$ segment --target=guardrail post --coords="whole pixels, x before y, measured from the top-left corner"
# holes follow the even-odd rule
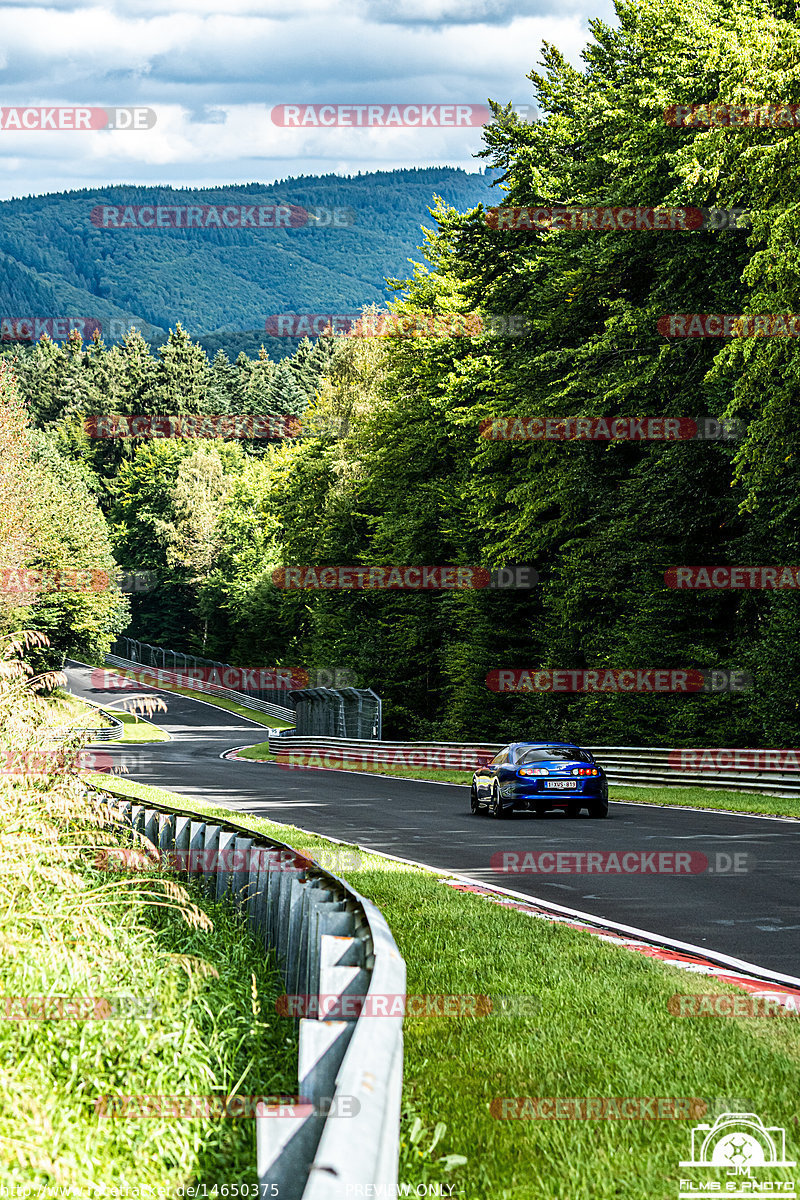
[[[234,846],[235,865],[232,874],[231,892],[234,905],[240,910],[248,908],[250,897],[249,879],[250,873],[249,861],[253,843],[253,838],[236,836]]]
[[[159,814],[152,810],[146,809],[144,815],[144,835],[157,849],[159,844]]]
[[[220,837],[220,826],[213,824],[206,824],[203,842],[203,857],[201,867],[204,892],[207,898],[212,900],[216,898],[216,879],[215,872],[218,867],[219,856],[218,852]]]
[[[248,909],[248,925],[253,933],[260,936],[266,933],[267,915],[267,894],[269,883],[269,864],[268,851],[260,847],[254,847],[250,852],[250,869],[248,877],[249,896]]]
[[[186,869],[190,876],[201,873],[204,856],[205,822],[190,820],[189,854]]]
[[[188,815],[180,814],[176,814],[175,819],[174,848],[176,856],[176,860],[179,864],[183,862],[188,866],[188,855],[190,844],[192,820]]]
[[[231,857],[235,849],[236,836],[234,832],[221,829],[219,835],[216,867],[217,871],[216,886],[214,892],[216,900],[220,901],[227,893],[232,878]]]

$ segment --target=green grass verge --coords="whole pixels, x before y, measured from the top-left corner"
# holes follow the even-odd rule
[[[697,808],[789,817],[800,819],[800,798],[782,798],[759,793],[740,792],[696,787],[630,787],[611,784],[609,788],[609,799],[621,802],[687,806]],[[413,768],[367,765],[362,767],[354,765],[343,769],[379,775],[470,786],[473,771],[444,770],[428,771]],[[238,757],[259,761],[271,761],[276,757],[269,749],[268,742],[263,742],[239,752]]]
[[[579,932],[448,888],[436,874],[365,853],[359,871],[337,871],[381,908],[407,962],[409,994],[484,994],[535,997],[539,1007],[528,1016],[407,1017],[400,1181],[415,1185],[439,1181],[451,1185],[463,1200],[640,1200],[678,1196],[680,1178],[701,1181],[704,1172],[678,1166],[690,1153],[692,1120],[498,1120],[489,1113],[492,1099],[516,1097],[647,1097],[704,1099],[716,1113],[736,1098],[770,1124],[787,1127],[787,1157],[796,1158],[799,1105],[800,1019],[789,1016],[769,1020],[671,1016],[667,1003],[674,993],[736,992],[719,981],[693,975]],[[238,823],[311,853],[332,844],[320,836],[125,780],[96,779],[107,790]],[[776,1168],[770,1179],[791,1178]]]
[[[89,726],[96,728],[109,728],[111,724],[107,718],[93,705],[59,688],[46,698],[45,702],[53,711],[55,720],[74,729],[79,729]]]
[[[94,728],[111,728],[110,722],[93,702],[86,701],[58,688],[48,700],[57,714],[77,730],[89,725]],[[124,727],[120,736],[113,739],[113,744],[138,744],[170,740],[170,735],[138,715],[118,710],[109,705],[108,710],[122,722]],[[89,745],[109,744],[97,742]]]
[[[343,770],[356,770],[360,773],[364,773],[428,781],[452,783],[469,785],[472,778],[472,771],[443,770],[424,770],[419,768],[387,766],[368,764],[362,766],[355,764],[343,766]],[[271,752],[267,741],[246,748],[238,753],[237,757],[258,761],[275,761],[276,755]]]
[[[98,849],[123,844],[121,833],[105,829],[103,814],[84,802],[70,781],[36,786],[17,783],[0,786],[0,975],[4,1007],[0,1035],[0,1195],[25,1196],[58,1185],[65,1195],[94,1200],[110,1185],[125,1185],[128,1195],[175,1195],[174,1188],[228,1182],[256,1184],[254,1120],[101,1117],[95,1105],[104,1096],[168,1097],[296,1093],[297,1046],[292,1023],[275,1017],[275,999],[282,990],[274,961],[249,937],[238,916],[158,872],[108,872],[98,860]],[[59,1016],[56,999],[80,1003],[79,1009]],[[50,1017],[30,1019],[43,997]]]
[[[619,802],[685,806],[724,811],[800,818],[800,797],[778,797],[759,793],[741,792],[693,787],[625,787],[611,785],[609,791],[610,798]]]
[[[102,743],[116,745],[123,744],[137,744],[156,743],[171,740],[170,735],[164,730],[142,718],[126,712],[111,709],[124,726],[121,735],[110,743]]]

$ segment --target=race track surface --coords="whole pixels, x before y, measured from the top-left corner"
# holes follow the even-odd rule
[[[151,719],[170,733],[174,740],[140,747],[103,746],[114,762],[124,762],[132,779],[232,809],[290,824],[446,870],[741,959],[784,974],[800,974],[800,906],[798,902],[798,865],[800,861],[800,822],[612,802],[607,820],[519,814],[503,822],[470,814],[468,788],[332,771],[287,769],[271,764],[219,758],[225,750],[266,740],[266,728],[237,715],[166,692],[158,692],[169,708]],[[714,864],[718,852],[729,855],[747,853],[748,870],[738,874],[506,874],[490,868],[491,855],[504,851],[559,851],[702,851]],[[107,706],[127,693],[94,688],[90,667],[67,667],[70,691]]]

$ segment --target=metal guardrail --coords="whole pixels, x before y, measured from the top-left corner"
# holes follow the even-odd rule
[[[704,752],[677,748],[606,746],[586,745],[604,769],[611,783],[624,786],[678,786],[750,791],[787,797],[800,796],[800,769],[794,771],[776,769],[674,766],[677,757]],[[508,743],[409,742],[367,741],[353,739],[293,736],[268,737],[272,753],[335,753],[339,758],[351,755],[354,763],[389,763],[400,754],[407,760],[422,753],[443,753],[438,766],[447,767],[447,752],[453,752],[449,769],[476,769],[487,756],[493,756]],[[764,755],[770,752],[746,750],[739,754]],[[469,757],[474,751],[474,768]],[[425,764],[409,762],[411,766]]]
[[[368,1012],[382,1012],[376,996],[405,996],[406,965],[379,909],[347,884],[290,847],[228,821],[204,821],[201,816],[99,792],[111,808],[114,819],[132,827],[164,855],[174,854],[205,882],[206,894],[218,900],[228,898],[241,913],[255,937],[275,949],[288,995],[319,996],[362,997]],[[256,1116],[257,1166],[261,1196],[279,1195],[281,1200],[351,1200],[355,1196],[395,1196],[397,1187],[403,1058],[402,1016],[360,1016],[353,1019],[299,1018],[298,1094],[314,1106],[309,1114]],[[355,999],[343,1011],[360,1009]]]
[[[800,770],[794,771],[752,768],[734,769],[722,766],[697,768],[674,765],[674,758],[689,753],[703,753],[682,748],[587,746],[590,751],[602,765],[612,783],[627,786],[654,786],[663,785],[712,788],[763,793],[786,797],[800,796]],[[744,750],[745,754],[768,754],[768,751]],[[711,752],[720,755],[716,749]]]
[[[272,752],[284,754],[294,753],[335,754],[337,758],[351,756],[354,763],[368,762],[379,765],[383,762],[390,764],[401,757],[411,766],[423,766],[423,762],[413,762],[422,755],[429,755],[434,761],[439,755],[438,765],[445,766],[449,758],[452,769],[459,769],[453,764],[463,761],[467,770],[473,762],[475,767],[495,756],[505,743],[405,742],[334,737],[303,736],[290,729],[277,734],[270,731],[268,737],[269,747]]]
[[[91,741],[111,741],[117,739],[121,734],[124,728],[123,724],[114,714],[102,709],[97,709],[112,725],[101,727],[83,726],[66,726],[41,730],[45,735],[55,738],[63,738],[72,733],[79,732],[91,735]]]
[[[191,690],[206,694],[231,700],[240,705],[261,712],[281,720],[294,721],[295,713],[293,709],[258,699],[249,694],[202,681],[193,681]],[[180,673],[156,667],[145,666],[140,662],[109,654],[103,660],[109,665],[151,676],[152,680],[143,680],[144,686],[159,687],[160,683],[180,687],[186,685],[186,681],[180,679]]]
[[[142,665],[197,676],[200,669],[207,668],[217,671],[221,678],[225,672],[238,669],[228,663],[149,644],[134,638],[119,637],[110,649],[123,657]],[[249,688],[248,694],[261,701],[285,708],[293,708],[293,704],[288,698],[289,694],[282,688]]]
[[[93,740],[98,741],[109,741],[114,740],[122,734],[124,728],[123,723],[114,714],[102,709],[97,710],[112,723],[110,727],[99,728],[87,727],[87,731],[93,735]]]
[[[193,659],[195,676],[189,686],[192,691],[232,700],[241,705],[293,723],[300,734],[380,738],[382,731],[382,701],[373,690],[350,687],[335,688],[319,687],[278,692],[264,689],[244,692],[205,681],[197,676],[197,663],[208,664],[224,670],[229,668],[229,664],[217,663],[125,638],[117,642],[126,646],[130,654],[137,654],[138,658],[128,658],[113,654],[106,655],[105,663],[152,675],[152,680],[145,679],[146,686],[158,686],[160,681],[167,685],[187,687],[185,673],[189,672],[188,659]],[[184,664],[182,671],[176,664],[171,670],[164,665],[168,653],[176,663],[179,656]],[[285,705],[275,703],[273,698],[280,694],[286,701]],[[262,699],[262,694],[271,696],[269,700]],[[156,662],[161,655],[162,665]]]

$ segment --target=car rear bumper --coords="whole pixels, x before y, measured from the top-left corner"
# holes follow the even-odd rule
[[[579,783],[579,787],[572,789],[545,788],[542,781],[537,780],[529,784],[518,783],[507,785],[501,791],[503,807],[526,810],[541,808],[564,808],[576,803],[582,807],[598,801],[606,801],[608,797],[608,787],[606,779],[590,779]]]

